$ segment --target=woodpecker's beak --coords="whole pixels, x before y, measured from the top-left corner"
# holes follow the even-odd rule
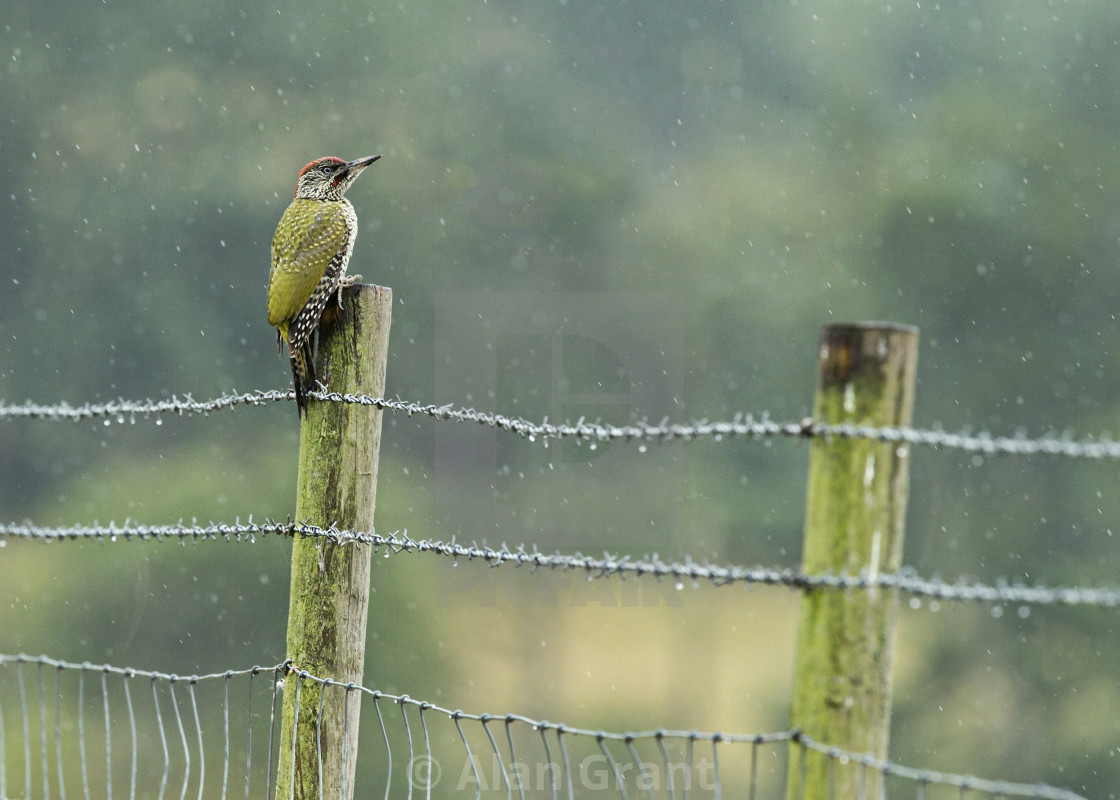
[[[346,172],[359,172],[377,160],[381,158],[380,154],[354,160],[345,164],[345,168]]]

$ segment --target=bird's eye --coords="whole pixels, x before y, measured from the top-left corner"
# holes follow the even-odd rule
[[[329,175],[333,173],[334,169],[333,165],[323,165],[320,169],[324,174]]]

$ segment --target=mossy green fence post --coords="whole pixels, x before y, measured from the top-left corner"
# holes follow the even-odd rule
[[[802,599],[790,724],[818,742],[882,759],[887,755],[891,695],[890,675],[899,597],[895,590],[873,588],[859,591],[806,590]],[[873,575],[900,570],[909,469],[908,445],[835,437],[814,440],[811,446],[807,507],[802,564],[805,574],[840,573]],[[814,420],[820,423],[894,427],[911,425],[914,398],[918,337],[916,328],[886,323],[830,324],[822,329]],[[883,780],[875,771],[793,745],[786,788],[789,800],[861,797],[876,800],[883,798]]]
[[[287,652],[294,668],[344,684],[362,682],[370,579],[371,547],[363,544],[335,544],[319,538],[297,538],[293,542]],[[373,525],[382,411],[368,406],[311,400],[301,427],[296,521],[367,532]],[[360,693],[333,687],[325,693],[321,721],[319,715],[321,684],[300,680],[298,719],[296,705],[297,675],[290,672],[285,680],[275,799],[352,798],[357,750]],[[391,291],[364,284],[344,289],[341,319],[322,326],[317,373],[335,392],[383,396],[391,309]]]

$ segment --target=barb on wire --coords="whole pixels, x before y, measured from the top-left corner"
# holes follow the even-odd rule
[[[422,404],[417,402],[317,390],[309,396],[328,402],[362,405],[411,416],[419,415],[442,421],[474,424],[512,433],[547,446],[549,441],[563,439],[594,443],[625,441],[685,442],[704,439],[711,440],[788,438],[801,439],[865,439],[886,443],[933,447],[989,455],[1046,455],[1095,460],[1120,460],[1120,442],[1106,435],[1076,440],[1069,436],[996,436],[986,432],[948,432],[939,429],[889,428],[859,425],[831,425],[807,419],[784,423],[772,421],[767,414],[756,415],[740,413],[725,421],[696,420],[689,423],[671,423],[666,419],[656,423],[643,420],[622,426],[581,419],[573,423],[538,422],[451,405]],[[155,415],[201,415],[242,405],[255,406],[294,399],[292,390],[259,390],[254,392],[225,394],[207,401],[196,401],[189,395],[161,400],[120,400],[71,406],[65,403],[46,405],[34,403],[10,404],[0,401],[0,420],[27,419],[74,422],[97,418],[122,423]]]
[[[702,582],[718,586],[733,584],[783,586],[787,588],[844,591],[892,588],[918,599],[1006,604],[1083,606],[1103,608],[1120,608],[1120,587],[1052,587],[997,581],[994,585],[962,581],[951,583],[922,577],[908,568],[898,573],[808,574],[791,569],[715,564],[686,557],[683,561],[665,561],[655,554],[638,557],[604,552],[602,556],[542,551],[536,546],[524,544],[512,548],[411,538],[406,531],[378,534],[286,521],[247,522],[152,526],[132,523],[65,527],[41,527],[29,522],[0,524],[0,537],[47,542],[74,540],[120,541],[153,540],[256,542],[256,536],[274,535],[324,538],[337,544],[366,544],[387,554],[430,553],[454,560],[479,560],[494,568],[504,566],[583,572],[588,578],[623,577],[650,577],[673,580],[681,588]]]

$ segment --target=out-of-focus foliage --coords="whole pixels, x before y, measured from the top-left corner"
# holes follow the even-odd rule
[[[390,393],[536,416],[689,418],[765,410],[797,420],[811,406],[817,326],[832,320],[892,319],[922,328],[918,423],[1027,432],[1116,429],[1120,232],[1120,20],[1108,0],[1037,3],[946,2],[430,2],[239,7],[205,0],[193,3],[9,3],[0,24],[0,398],[68,402],[283,386],[289,378],[264,317],[269,240],[302,164],[322,154],[386,156],[350,190],[362,224],[351,270],[394,290]],[[573,601],[574,584],[539,590],[559,604],[543,608],[526,578],[416,559],[377,562],[367,682],[481,711],[515,710],[587,725],[749,729],[784,725],[796,605],[786,595],[725,589],[661,596],[659,609]],[[482,456],[432,421],[385,418],[378,527],[436,538],[480,539],[795,566],[803,504],[804,449],[790,442],[578,448],[487,437]],[[951,607],[903,614],[891,755],[910,764],[1102,791],[1119,786],[1115,614]],[[257,545],[9,545],[0,552],[0,647],[188,672],[270,662],[282,657],[287,570],[282,542]],[[0,517],[50,523],[284,517],[292,512],[297,440],[295,408],[277,406],[203,418],[117,425],[11,422],[0,425]],[[1117,467],[915,452],[906,560],[924,574],[1085,584],[1116,581]],[[675,390],[633,386],[627,335],[653,345]],[[547,322],[494,333],[493,309],[529,303]],[[573,323],[590,307],[601,333]],[[469,306],[487,297],[483,320]]]

